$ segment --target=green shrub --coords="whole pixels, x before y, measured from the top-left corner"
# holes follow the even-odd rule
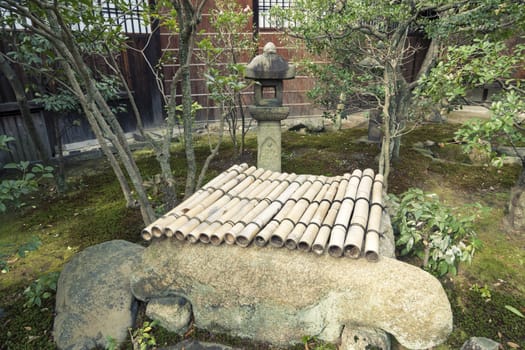
[[[57,282],[60,274],[59,272],[51,272],[41,276],[23,291],[27,299],[24,305],[27,309],[28,308],[35,306],[41,307],[43,300],[51,297],[55,294],[57,286]]]
[[[39,182],[45,178],[53,178],[53,167],[40,164],[31,165],[29,161],[24,161],[17,163],[9,163],[2,166],[0,164],[0,170],[5,169],[15,170],[21,175],[14,179],[4,179],[0,181],[0,213],[6,212],[8,204],[12,204],[15,208],[19,208],[25,205],[22,199],[24,195],[37,191]],[[0,135],[0,150],[8,151],[7,144],[9,142],[14,141],[14,138],[4,135]]]
[[[402,194],[400,200],[394,196],[390,196],[399,206],[393,221],[394,228],[396,232],[396,246],[400,248],[400,256],[415,256],[422,260],[422,267],[437,276],[442,276],[448,273],[456,275],[459,262],[464,261],[470,262],[477,248],[481,247],[481,243],[476,237],[473,227],[474,215],[467,216],[453,215],[453,209],[443,205],[435,194],[425,194],[421,189],[413,188]]]

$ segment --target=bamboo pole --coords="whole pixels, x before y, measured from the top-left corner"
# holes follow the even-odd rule
[[[194,216],[186,223],[177,229],[175,233],[176,237],[185,237],[192,243],[198,242],[199,238],[199,234],[190,234],[195,228],[205,220],[216,213],[221,211],[222,208],[226,206],[233,200],[251,186],[265,171],[264,169],[257,169],[243,180],[236,186],[226,193],[226,191],[218,200],[202,211]]]
[[[243,172],[224,184],[219,188],[216,189],[193,207],[173,222],[166,226],[165,231],[167,235],[175,233],[178,228],[185,223],[190,220],[190,218],[196,215],[216,201],[219,198],[236,186],[243,180],[255,171],[257,169],[254,167],[250,167]],[[185,236],[180,235],[175,237],[180,240],[186,239]]]
[[[383,176],[380,174],[376,174],[372,191],[372,196],[369,220],[366,234],[365,247],[364,249],[365,253],[365,257],[368,261],[375,262],[379,261],[379,236],[382,235],[382,227],[383,203],[382,199],[383,185]]]
[[[201,200],[202,197],[209,195],[208,190],[217,186],[220,186],[248,168],[248,164],[244,163],[239,165],[234,165],[214,178],[186,200],[168,212],[151,224],[142,230],[142,237],[146,240],[150,240],[154,237],[160,237],[164,231],[166,225],[175,220],[186,211],[188,210],[188,204],[191,205],[196,202]]]
[[[256,218],[256,221],[247,226],[246,230],[249,235],[248,237],[255,237],[255,241],[258,246],[265,246],[272,234],[284,219],[285,220],[295,205],[311,186],[317,177],[313,176],[305,176],[304,180],[300,184],[296,183],[292,184],[286,191],[288,195],[286,199],[284,195],[269,206],[268,210],[262,213],[260,217]]]
[[[357,199],[356,199],[354,212],[351,219],[350,226],[344,244],[344,255],[353,258],[359,258],[363,244],[364,235],[367,225],[370,206],[369,202],[370,200],[370,194],[374,177],[374,173],[372,169],[365,169],[357,190]]]
[[[339,210],[333,226],[328,247],[328,251],[331,256],[338,257],[342,256],[344,243],[347,230],[353,210],[355,200],[362,174],[360,170],[356,169],[352,174]]]
[[[249,202],[256,192],[260,190],[259,186],[264,184],[268,185],[272,181],[278,178],[279,174],[271,171],[272,170],[267,170],[254,181],[255,182],[237,196],[232,199],[229,203],[219,210],[218,210],[190,232],[187,236],[193,236],[198,237],[201,242],[206,243],[210,243],[210,236],[207,232],[207,230],[213,223],[222,218],[225,214],[232,210],[235,212],[235,208],[240,205],[241,201],[245,203]]]
[[[315,179],[307,188],[306,192],[299,198],[297,200],[291,208],[284,220],[280,221],[278,227],[273,232],[270,238],[270,245],[277,247],[283,247],[286,238],[298,223],[300,219],[315,197],[319,192],[323,186],[326,179],[326,177],[322,176]]]
[[[305,230],[297,244],[297,248],[302,251],[309,251],[320,229],[324,219],[326,216],[334,198],[336,194],[342,178],[341,176],[338,176],[333,179],[323,197],[319,202],[317,209],[313,215],[308,221],[301,219],[302,222],[308,222],[308,225]]]
[[[245,205],[239,208],[237,212],[232,213],[233,215],[229,220],[224,222],[217,230],[212,233],[211,238],[211,243],[215,245],[221,244],[225,237],[226,233],[234,228],[237,224],[245,226],[239,221],[244,220],[249,221],[267,208],[273,200],[275,200],[293,181],[297,181],[297,175],[293,174],[282,174],[277,181],[272,182],[270,186],[263,187],[263,191]],[[246,245],[248,245],[250,241],[248,241]]]
[[[350,174],[345,174],[341,180],[338,187],[337,192],[325,218],[324,219],[322,224],[312,246],[312,251],[319,255],[323,253],[329,240],[331,231],[341,205],[341,201],[342,201],[345,195],[351,176]]]
[[[227,233],[245,220],[249,220],[254,211],[261,207],[267,206],[270,201],[276,198],[271,196],[276,196],[282,192],[285,187],[288,180],[296,177],[296,175],[283,173],[274,181],[273,181],[268,185],[262,185],[260,190],[255,194],[253,198],[242,202],[235,208],[231,209],[230,213],[221,219],[221,221],[210,230],[212,232],[210,238],[212,244],[217,245],[221,244],[225,239]],[[231,240],[226,242],[230,244],[235,242]]]
[[[283,183],[284,187],[281,189],[281,193],[270,202],[268,203],[264,203],[253,210],[253,214],[257,215],[251,215],[247,224],[239,233],[235,235],[235,241],[239,246],[247,247],[254,238],[270,221],[275,215],[282,210],[284,205],[300,188],[302,192],[303,184],[307,179],[307,175],[299,175],[292,181],[287,183]],[[255,242],[257,245],[262,244],[256,238]]]
[[[306,209],[296,224],[288,235],[287,235],[284,243],[287,248],[291,250],[296,249],[299,241],[305,232],[308,225],[313,217],[326,193],[330,187],[332,182],[333,182],[334,178],[325,179],[325,178],[321,180],[323,184],[321,188],[317,193],[313,200],[310,204]]]

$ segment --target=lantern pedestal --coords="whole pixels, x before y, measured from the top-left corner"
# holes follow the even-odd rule
[[[289,114],[289,107],[269,107],[249,106],[249,111],[253,118],[257,120],[258,124],[257,133],[258,150],[257,157],[257,167],[278,172],[281,172],[281,120],[284,120]]]

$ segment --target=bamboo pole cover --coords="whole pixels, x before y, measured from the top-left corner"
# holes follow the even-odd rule
[[[146,241],[164,236],[195,243],[201,242],[219,246],[222,242],[247,247],[253,243],[261,247],[269,243],[276,247],[286,247],[291,250],[312,251],[317,254],[322,254],[327,250],[329,255],[336,257],[346,256],[360,258],[362,250],[367,261],[377,261],[379,257],[379,245],[384,231],[382,216],[386,215],[383,204],[383,177],[371,169],[355,170],[350,174],[333,177],[280,173],[239,164],[231,167],[213,179],[189,198],[165,214],[153,223],[142,230],[142,236]]]

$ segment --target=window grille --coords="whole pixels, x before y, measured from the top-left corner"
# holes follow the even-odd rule
[[[270,14],[270,9],[275,6],[279,6],[283,8],[290,8],[292,4],[293,0],[258,0],[254,2],[254,20],[256,29],[267,29],[274,28],[275,23],[273,23]]]
[[[150,28],[144,23],[143,18],[144,7],[148,6],[147,0],[127,0],[127,9],[122,9],[118,8],[110,1],[95,0],[98,6],[100,6],[102,15],[106,18],[110,19],[117,24],[122,26],[122,31],[126,33],[145,34],[150,33]]]
[[[150,27],[144,23],[143,16],[144,8],[149,5],[147,0],[127,0],[126,8],[117,8],[111,0],[92,0],[96,10],[111,23],[121,26],[123,32],[127,33],[142,34],[150,33]],[[81,31],[87,26],[83,23],[79,23],[71,27],[75,30]],[[5,19],[10,13],[8,10],[0,9],[0,16]],[[15,21],[14,26],[15,29],[24,29],[23,22]],[[6,23],[0,21],[1,26],[4,30],[12,28]]]

